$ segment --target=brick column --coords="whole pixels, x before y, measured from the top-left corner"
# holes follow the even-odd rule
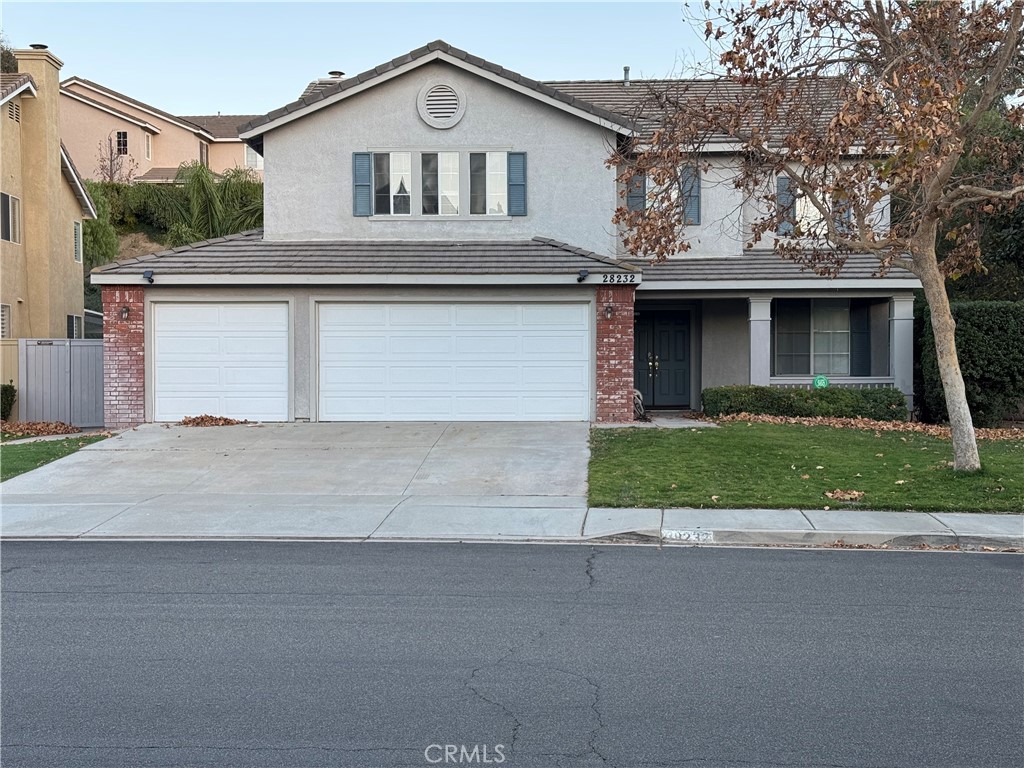
[[[145,421],[144,316],[144,288],[133,286],[104,286],[102,288],[104,348],[104,423],[107,428],[124,428],[136,425]],[[126,319],[122,319],[124,307],[128,310]]]
[[[630,422],[634,420],[633,405],[634,373],[634,310],[635,286],[600,286],[596,291],[597,336],[596,344],[596,421],[601,422]]]

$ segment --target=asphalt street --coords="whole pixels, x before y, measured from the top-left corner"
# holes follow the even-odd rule
[[[505,765],[514,768],[812,766],[1021,766],[1024,762],[1024,557],[1000,554],[453,544],[9,542],[2,545],[2,762],[4,766],[353,766]]]

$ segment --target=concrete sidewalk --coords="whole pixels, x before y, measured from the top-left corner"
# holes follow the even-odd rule
[[[435,496],[414,498],[397,495],[349,496],[325,495],[290,498],[271,493],[176,493],[111,503],[108,497],[81,496],[75,503],[4,493],[2,529],[4,539],[108,540],[113,539],[241,539],[518,541],[577,542],[627,540],[689,545],[783,545],[812,546],[836,544],[905,547],[918,545],[1009,548],[1024,548],[1024,517],[1019,515],[889,512],[885,511],[728,509],[723,510],[586,508],[576,497]]]

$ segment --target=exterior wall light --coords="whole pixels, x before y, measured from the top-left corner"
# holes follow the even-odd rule
[[[613,318],[614,312],[614,308],[612,304],[606,304],[604,310],[604,314],[605,318],[609,320]]]
[[[130,313],[130,308],[127,306],[123,306],[120,311],[120,317],[122,321],[128,320]]]

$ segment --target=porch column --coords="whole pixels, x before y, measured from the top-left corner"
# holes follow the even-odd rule
[[[750,369],[750,384],[766,386],[770,385],[771,365],[771,297],[748,298],[749,306]]]
[[[894,378],[894,384],[906,397],[909,411],[913,412],[914,401],[913,380],[913,347],[914,299],[912,295],[893,297],[890,304],[890,362],[891,374]]]

